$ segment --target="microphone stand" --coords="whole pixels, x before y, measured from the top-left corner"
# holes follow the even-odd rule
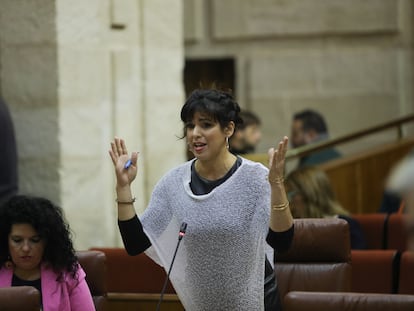
[[[170,265],[169,270],[167,275],[162,289],[160,298],[157,305],[156,311],[159,311],[168,282],[169,278],[178,249],[182,239],[185,235],[186,230],[187,226],[187,223],[183,222],[181,225],[179,233],[178,240],[173,257]]]

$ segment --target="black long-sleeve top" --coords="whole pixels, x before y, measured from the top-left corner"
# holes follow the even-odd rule
[[[143,252],[152,245],[148,237],[143,230],[143,226],[137,216],[134,217],[128,220],[122,221],[118,221],[119,228],[126,251],[130,255],[137,255]],[[294,227],[292,226],[289,230],[282,232],[275,232],[270,229],[269,230],[266,241],[276,252],[282,252],[288,250],[290,246],[293,239]]]
[[[131,255],[136,255],[143,252],[151,246],[151,242],[143,230],[142,225],[137,216],[136,216],[131,219],[124,221],[118,221],[119,228],[126,251]],[[194,162],[193,162],[190,186],[194,194],[201,195],[209,193],[215,188],[227,180],[240,166],[242,162],[242,158],[238,157],[234,165],[224,177],[213,181],[207,180],[198,175],[194,167]],[[277,252],[283,252],[289,249],[293,239],[294,228],[293,226],[285,232],[276,232],[271,230],[270,228],[266,239],[267,243]]]

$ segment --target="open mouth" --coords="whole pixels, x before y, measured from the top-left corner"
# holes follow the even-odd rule
[[[194,143],[193,145],[194,151],[199,152],[200,152],[205,148],[206,144],[204,143]]]

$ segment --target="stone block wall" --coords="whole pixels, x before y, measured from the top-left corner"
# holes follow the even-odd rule
[[[108,153],[110,141],[115,135],[126,139],[130,151],[140,151],[139,172],[133,191],[137,198],[136,208],[139,213],[143,212],[156,181],[171,168],[185,159],[184,143],[175,137],[181,134],[179,111],[184,100],[181,74],[183,65],[183,51],[182,8],[181,1],[170,3],[167,11],[163,0],[143,0],[41,1],[0,0],[0,86],[1,94],[9,105],[15,125],[18,145],[20,189],[23,193],[46,196],[62,206],[73,231],[76,249],[84,249],[93,246],[121,246],[117,227],[113,169]]]
[[[414,3],[409,0],[348,0],[288,0],[225,0],[188,0],[169,2],[158,0],[114,0],[68,1],[0,0],[0,93],[9,105],[15,124],[18,144],[20,188],[22,192],[45,196],[62,205],[73,230],[76,248],[121,245],[116,224],[114,197],[114,176],[108,154],[109,142],[115,134],[126,139],[130,150],[140,151],[140,173],[134,186],[138,213],[143,211],[155,183],[165,172],[185,159],[184,143],[176,138],[181,134],[179,111],[183,101],[182,71],[184,56],[189,59],[234,58],[236,65],[236,95],[242,107],[252,109],[262,117],[264,137],[257,151],[263,152],[284,134],[289,134],[292,113],[306,107],[320,110],[326,117],[333,138],[413,111],[413,57]],[[391,133],[360,141],[359,145],[382,143],[395,134]],[[359,146],[345,147],[344,152],[351,152]]]
[[[289,135],[292,115],[301,109],[310,108],[318,110],[326,117],[331,137],[336,137],[410,113],[414,111],[413,95],[414,45],[414,3],[409,0],[370,0],[366,1],[316,0],[307,1],[299,0],[266,0],[260,1],[238,0],[185,0],[185,55],[187,59],[203,59],[234,58],[236,63],[236,96],[241,106],[255,111],[263,120],[263,138],[257,151],[264,152],[284,135]],[[354,144],[340,146],[344,153],[354,152],[367,144],[379,144],[394,138],[395,131],[358,141]]]

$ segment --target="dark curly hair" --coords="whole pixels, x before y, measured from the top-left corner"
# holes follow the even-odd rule
[[[192,121],[193,117],[196,112],[205,113],[210,116],[211,116],[214,121],[218,122],[223,129],[228,125],[230,121],[234,122],[236,128],[243,122],[239,115],[240,111],[240,108],[230,92],[214,89],[196,89],[190,94],[181,110],[181,119],[184,124],[184,136],[185,138],[188,123]]]
[[[44,198],[21,195],[14,195],[0,207],[0,267],[2,267],[8,259],[9,255],[8,238],[13,224],[31,224],[41,238],[45,240],[45,248],[43,256],[43,261],[51,265],[52,269],[61,276],[61,272],[66,271],[70,273],[75,279],[78,268],[77,259],[71,238],[71,232],[69,226],[65,220],[62,209],[54,204],[50,201]]]

